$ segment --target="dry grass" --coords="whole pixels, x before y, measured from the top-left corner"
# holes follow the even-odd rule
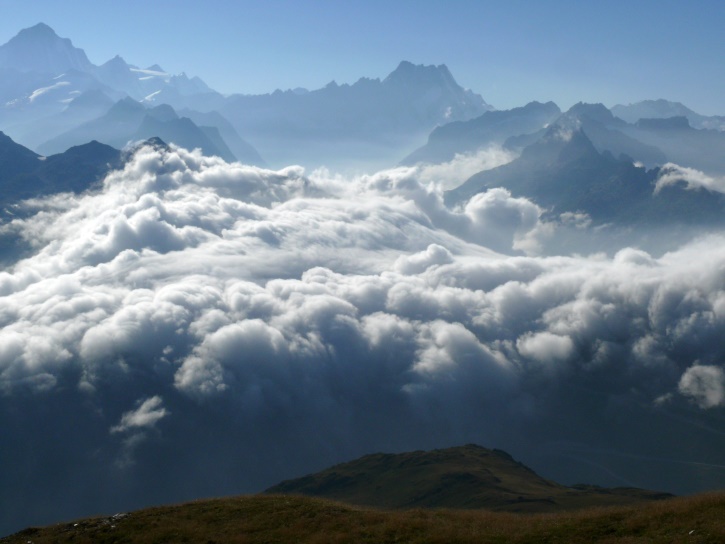
[[[71,543],[78,544],[129,543],[150,544],[173,543],[377,543],[544,543],[713,543],[725,543],[725,492],[668,500],[631,507],[602,508],[556,514],[517,514],[467,510],[432,510],[382,511],[349,506],[321,499],[292,496],[255,496],[208,500],[173,506],[152,508],[132,513],[122,518],[95,518],[38,529],[28,529],[10,537],[0,539],[0,543]]]

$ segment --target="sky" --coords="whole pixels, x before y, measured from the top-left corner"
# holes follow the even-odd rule
[[[718,68],[725,55],[725,43],[721,38],[721,26],[725,18],[725,3],[707,0],[692,2],[639,0],[631,2],[527,1],[473,1],[401,0],[393,2],[375,0],[338,2],[329,0],[256,2],[211,0],[204,2],[176,0],[110,2],[35,0],[1,0],[0,42],[4,43],[22,29],[43,21],[85,51],[91,61],[99,65],[119,53],[128,62],[143,67],[158,63],[169,72],[199,76],[219,92],[256,94],[297,87],[320,88],[329,82],[352,83],[361,77],[384,78],[403,59],[419,64],[446,64],[460,84],[477,92],[498,109],[508,109],[535,100],[552,100],[565,109],[577,102],[601,102],[610,107],[646,99],[664,98],[682,102],[701,114],[725,114],[725,73]]]

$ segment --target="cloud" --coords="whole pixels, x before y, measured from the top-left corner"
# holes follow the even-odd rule
[[[712,192],[725,193],[725,178],[713,177],[693,168],[683,167],[673,163],[668,163],[662,166],[660,173],[655,186],[655,195],[663,188],[670,185],[674,185],[680,182],[685,182],[687,190],[705,189]]]
[[[494,145],[469,153],[456,153],[453,159],[447,163],[421,165],[417,167],[417,177],[420,182],[425,185],[433,183],[446,190],[455,188],[475,174],[501,166],[510,162],[517,158],[518,154],[499,145]]]
[[[253,490],[365,453],[442,446],[472,441],[508,450],[550,477],[607,484],[610,471],[644,486],[676,490],[702,489],[725,476],[674,470],[651,471],[628,459],[591,457],[575,467],[567,452],[619,450],[645,455],[653,443],[689,460],[719,464],[724,439],[710,430],[722,405],[722,332],[725,321],[725,236],[716,233],[659,256],[628,247],[612,255],[547,255],[518,249],[550,227],[535,204],[499,188],[476,196],[458,210],[444,207],[440,190],[419,181],[415,169],[401,168],[350,179],[293,167],[271,172],[175,149],[143,147],[96,192],[25,202],[23,214],[0,228],[30,246],[29,254],[0,272],[0,430],[9,438],[3,460],[25,476],[0,475],[1,503],[13,505],[0,523],[31,523],[31,512],[53,512],[55,516]],[[50,504],[38,505],[37,489],[49,496],[77,488],[77,513]],[[108,487],[118,490],[113,501],[98,494]],[[686,444],[697,438],[696,455]]]
[[[162,406],[163,400],[158,396],[154,396],[138,402],[138,408],[124,413],[117,425],[111,428],[111,433],[122,433],[134,430],[153,428],[158,421],[169,415],[169,412]]]
[[[567,336],[556,335],[546,331],[538,333],[528,333],[524,335],[517,340],[517,349],[523,356],[546,363],[553,363],[566,360],[571,356],[574,349],[574,345],[571,339]]]
[[[713,408],[725,404],[725,373],[721,367],[708,365],[698,365],[696,364],[686,370],[680,379],[678,387],[681,394],[691,398],[700,407],[706,409]]]

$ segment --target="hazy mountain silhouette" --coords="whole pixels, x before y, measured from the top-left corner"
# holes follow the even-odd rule
[[[59,37],[52,28],[43,23],[39,23],[32,27],[21,30],[15,37],[0,47],[0,69],[10,69],[22,72],[37,72],[54,75],[70,70],[76,70],[82,72],[90,72],[93,68],[84,51],[78,48],[74,47],[70,39]]]
[[[203,112],[187,109],[183,109],[178,112],[181,116],[189,118],[203,129],[212,128],[217,129],[220,136],[238,160],[246,164],[250,164],[258,166],[266,166],[266,163],[254,147],[248,142],[241,137],[228,120],[219,113],[215,111]]]
[[[669,161],[685,166],[697,169],[713,175],[725,175],[725,132],[712,129],[697,129],[690,126],[689,121],[685,116],[676,116],[667,118],[642,118],[634,125],[630,125],[622,131],[627,134],[649,145],[655,146],[663,151]]]
[[[511,137],[536,132],[558,118],[561,112],[557,105],[552,102],[544,103],[532,102],[524,106],[509,110],[487,111],[480,116],[467,121],[454,121],[435,128],[428,138],[428,142],[403,159],[400,164],[410,165],[422,162],[427,163],[442,163],[452,160],[456,154],[472,152],[492,144],[502,144]]]
[[[580,102],[574,105],[557,120],[557,124],[570,130],[580,129],[584,131],[596,149],[601,152],[608,151],[616,157],[624,155],[642,163],[650,167],[664,164],[668,160],[666,154],[656,147],[645,143],[625,133],[628,126],[626,122],[614,116],[611,111],[601,104],[589,104]]]
[[[725,129],[725,116],[705,116],[697,113],[683,104],[663,99],[656,100],[646,100],[626,105],[616,105],[611,108],[612,113],[618,117],[630,123],[636,123],[638,120],[648,118],[667,118],[679,116],[687,118],[691,126],[698,129],[712,129],[721,130]]]
[[[59,135],[40,145],[37,149],[46,154],[60,152],[70,147],[94,139],[117,148],[123,148],[130,142],[147,139],[156,136],[167,142],[189,149],[200,148],[204,154],[218,156],[228,161],[234,161],[238,159],[227,145],[217,127],[200,127],[187,117],[180,117],[172,107],[166,104],[150,108],[130,98],[126,98],[117,102],[104,114],[73,129]],[[249,146],[243,160],[255,164],[262,162],[255,150]],[[241,139],[237,136],[238,147]]]
[[[63,111],[24,123],[10,128],[13,132],[13,138],[19,143],[32,149],[36,149],[44,142],[104,114],[115,103],[103,90],[93,89],[82,93],[70,101]]]
[[[68,104],[80,94],[90,91],[101,91],[115,101],[126,96],[155,105],[165,102],[177,107],[208,106],[213,98],[221,101],[222,96],[212,90],[198,77],[190,78],[184,74],[174,75],[167,73],[157,65],[144,69],[127,64],[119,55],[98,67],[91,63],[83,50],[74,46],[69,39],[59,37],[49,26],[41,23],[23,30],[0,48],[0,121],[2,128],[30,143],[34,139],[28,136],[34,129],[28,123],[64,112]],[[158,100],[163,95],[165,100]]]
[[[505,187],[515,196],[522,196],[532,199],[555,217],[564,212],[585,212],[598,224],[615,223],[622,225],[658,225],[667,223],[698,224],[722,224],[725,219],[725,198],[722,194],[699,190],[685,190],[680,186],[669,186],[654,194],[655,184],[660,172],[657,168],[650,170],[636,166],[628,157],[616,158],[609,152],[599,153],[584,130],[563,127],[557,124],[551,126],[540,140],[524,149],[520,157],[508,164],[474,175],[457,188],[446,193],[446,202],[450,205],[464,202],[476,194],[495,187]]]
[[[332,82],[321,89],[305,92],[297,90],[279,91],[263,95],[232,95],[219,110],[267,159],[280,164],[294,162],[308,163],[331,158],[338,152],[341,158],[353,161],[366,158],[370,154],[386,154],[392,163],[396,154],[421,140],[437,125],[450,121],[471,119],[491,109],[480,96],[460,87],[445,66],[422,66],[403,61],[385,80],[362,78],[351,85]]]
[[[232,163],[236,158],[220,136],[218,129],[211,127],[200,128],[189,118],[176,116],[172,118],[160,118],[151,111],[143,117],[140,125],[129,139],[134,141],[147,139],[156,136],[165,141],[174,143],[187,149],[201,148],[202,153],[208,156],[218,156]],[[164,106],[172,111],[171,106]]]

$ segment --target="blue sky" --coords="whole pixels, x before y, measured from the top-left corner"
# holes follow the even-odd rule
[[[260,3],[243,0],[169,1],[127,0],[123,2],[74,0],[0,0],[0,43],[4,43],[21,29],[43,21],[85,50],[92,62],[99,64],[120,53],[128,62],[142,66],[158,63],[168,71],[197,75],[221,92],[261,93],[295,87],[320,88],[331,80],[351,84],[360,77],[385,77],[403,59],[422,64],[446,64],[460,84],[477,92],[496,108],[509,108],[534,100],[554,100],[564,109],[578,101],[601,102],[609,106],[651,98],[678,100],[705,114],[725,114],[725,40],[721,39],[725,16],[725,3],[707,0],[690,2],[661,0],[590,2],[561,0],[535,1],[400,0],[396,1],[268,0]]]

